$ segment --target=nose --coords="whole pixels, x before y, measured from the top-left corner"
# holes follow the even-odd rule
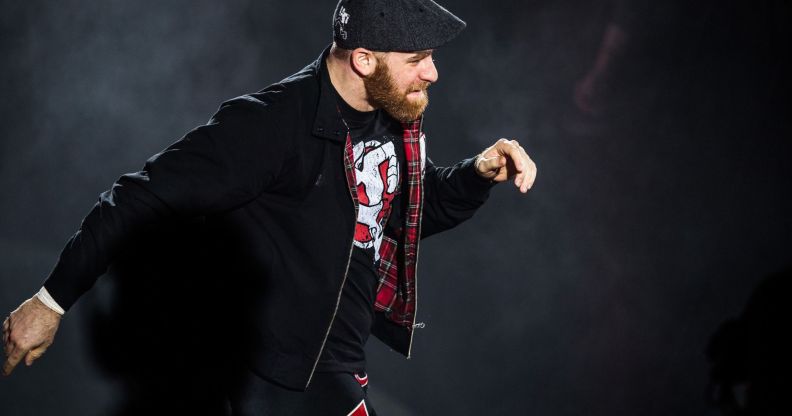
[[[419,75],[422,80],[427,82],[434,83],[438,80],[439,75],[437,69],[431,56],[427,56],[423,61],[423,67]]]

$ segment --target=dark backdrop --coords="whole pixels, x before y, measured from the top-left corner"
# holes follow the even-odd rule
[[[788,100],[789,11],[781,2],[640,1],[593,4],[585,1],[497,1],[447,0],[442,3],[469,23],[465,33],[435,54],[441,81],[433,87],[426,122],[429,154],[437,164],[448,164],[476,153],[499,137],[517,137],[540,167],[536,187],[526,196],[502,184],[473,221],[425,241],[421,248],[419,321],[427,323],[415,339],[414,356],[409,362],[373,340],[368,347],[373,400],[382,415],[471,414],[606,415],[717,414],[705,401],[709,369],[703,349],[720,322],[737,314],[760,279],[790,262],[792,187],[790,121],[781,104]],[[288,75],[316,57],[330,39],[333,1],[196,0],[138,1],[0,1],[0,309],[5,314],[38,290],[63,245],[97,198],[121,173],[138,170],[147,158],[210,117],[222,100],[261,88]],[[0,415],[108,415],[128,393],[123,378],[96,362],[101,353],[89,341],[94,311],[107,308],[113,283],[105,277],[66,315],[53,348],[31,368],[18,368],[10,378],[0,380]],[[628,36],[597,92],[599,115],[583,113],[572,101],[573,88],[592,66],[607,25],[617,24]],[[177,347],[152,340],[149,347],[166,355],[180,354]],[[223,340],[222,328],[204,328],[208,342]]]

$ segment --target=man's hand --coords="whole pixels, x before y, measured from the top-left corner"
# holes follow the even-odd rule
[[[62,316],[45,305],[35,296],[23,303],[3,321],[3,340],[4,350],[7,357],[2,369],[3,375],[9,375],[20,361],[24,358],[28,367],[37,359],[43,355],[46,350],[52,343]]]
[[[520,190],[520,192],[525,193],[533,186],[537,173],[537,168],[535,164],[516,140],[508,140],[503,138],[498,140],[495,144],[484,150],[477,158],[475,162],[476,172],[481,176],[496,182],[503,182],[514,177],[514,183]]]

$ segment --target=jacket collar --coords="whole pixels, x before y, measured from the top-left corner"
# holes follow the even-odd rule
[[[319,96],[317,109],[312,129],[312,134],[316,136],[341,142],[345,140],[348,129],[344,123],[339,112],[335,96],[328,72],[326,60],[331,46],[327,46],[319,57],[312,65],[319,84]]]

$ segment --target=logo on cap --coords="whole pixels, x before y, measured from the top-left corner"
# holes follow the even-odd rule
[[[342,39],[347,40],[348,34],[344,27],[349,21],[350,16],[347,12],[343,6],[339,10],[336,20],[336,24],[338,25],[339,35]]]

